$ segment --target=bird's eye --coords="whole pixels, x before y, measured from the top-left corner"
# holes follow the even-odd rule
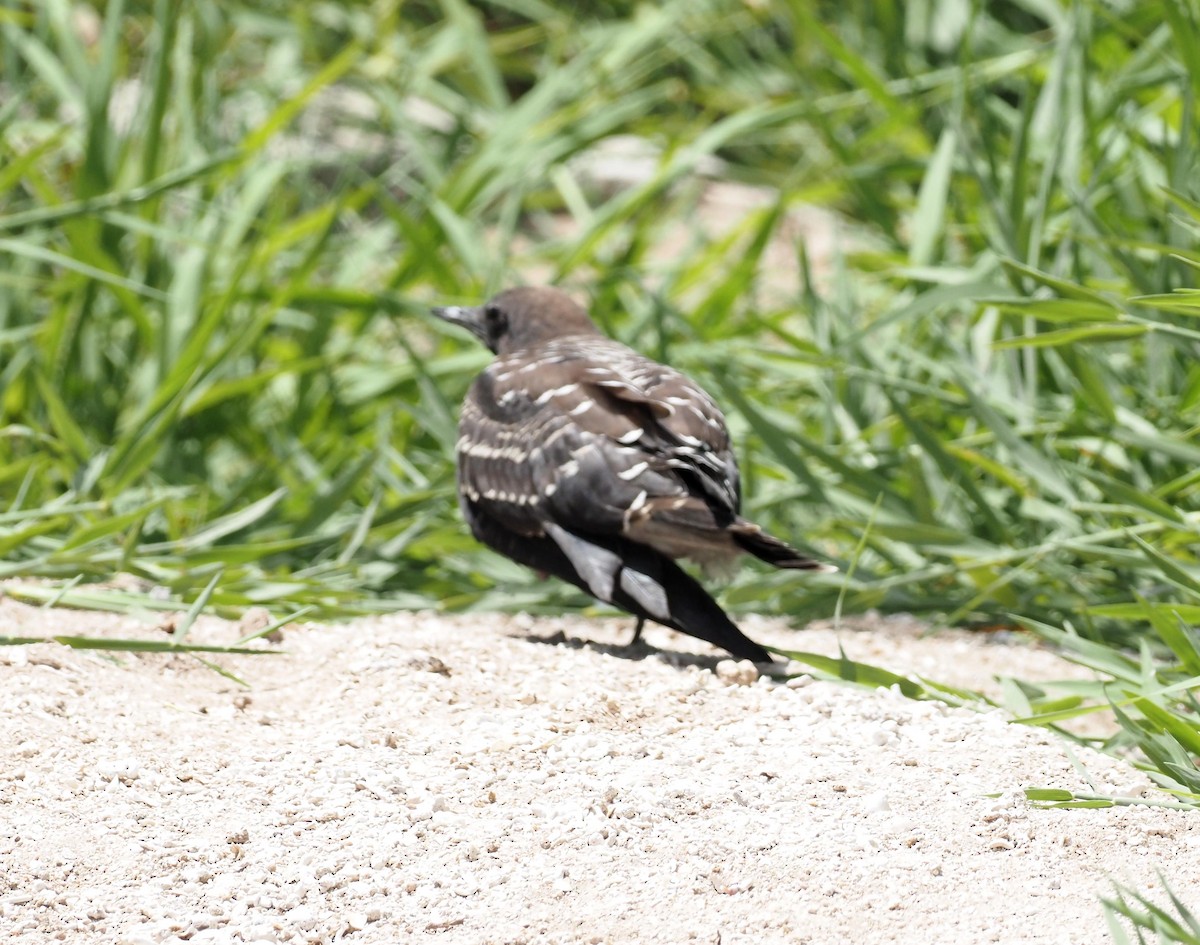
[[[492,305],[488,305],[485,309],[485,316],[492,332],[500,332],[506,327],[507,321],[505,314],[498,306]]]

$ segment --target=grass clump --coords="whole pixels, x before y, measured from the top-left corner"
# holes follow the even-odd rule
[[[1113,941],[1119,945],[1131,945],[1135,941],[1141,945],[1150,942],[1175,942],[1193,945],[1200,943],[1200,921],[1172,889],[1166,878],[1159,874],[1160,885],[1170,901],[1170,907],[1160,906],[1147,895],[1117,883],[1113,896],[1103,899]]]

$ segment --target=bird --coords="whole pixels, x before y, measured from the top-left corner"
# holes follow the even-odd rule
[[[676,562],[683,558],[699,565],[704,573],[727,568],[745,552],[778,568],[806,571],[837,570],[811,558],[741,516],[741,478],[723,414],[711,396],[680,371],[653,360],[602,333],[582,307],[560,288],[522,285],[501,292],[482,305],[434,307],[432,314],[471,333],[496,356],[471,384],[461,410],[456,447],[457,487],[462,515],[476,539],[507,558],[560,579],[636,617],[635,643],[647,619],[722,648],[735,658],[774,663],[771,653],[745,635],[697,580]]]

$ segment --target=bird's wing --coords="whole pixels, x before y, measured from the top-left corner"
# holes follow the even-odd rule
[[[460,488],[466,498],[519,531],[541,533],[541,523],[548,520],[582,532],[613,535],[621,531],[626,511],[644,488],[657,493],[684,493],[665,463],[654,462],[662,471],[651,470],[651,460],[636,441],[645,437],[644,408],[620,400],[581,377],[578,363],[546,360],[521,364],[500,358],[477,379],[462,409],[458,450]]]
[[[737,469],[721,414],[710,398],[682,375],[614,343],[596,341],[568,354],[552,349],[535,361],[500,357],[477,381],[464,407],[459,446],[460,481],[465,497],[516,531],[543,534],[546,521],[580,535],[625,535],[675,557],[689,555],[699,558],[732,551],[723,529],[736,519],[739,500]]]
[[[633,498],[644,489],[648,495],[693,496],[709,506],[719,519],[733,519],[740,509],[740,480],[723,414],[704,390],[680,372],[642,356],[623,345],[603,338],[563,345],[574,358],[573,376],[580,386],[564,392],[569,401],[561,400],[558,406],[574,412],[580,430],[610,439],[625,448],[629,463],[617,471],[631,477],[628,467],[646,461],[652,473],[666,474],[675,486],[664,493],[656,480],[637,483],[633,476]],[[553,358],[557,349],[552,344],[547,353]]]
[[[690,493],[712,505],[717,513],[735,517],[740,507],[740,480],[724,417],[715,403],[701,387],[680,372],[641,356],[622,346],[615,346],[618,351],[603,364],[591,364],[585,372],[595,387],[609,394],[612,399],[641,413],[645,419],[643,435],[637,442],[641,448],[661,458],[682,480]]]

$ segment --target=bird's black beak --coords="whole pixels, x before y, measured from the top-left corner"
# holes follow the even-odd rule
[[[486,345],[488,341],[483,307],[447,306],[445,307],[436,307],[431,310],[433,315],[449,323],[465,329]]]

